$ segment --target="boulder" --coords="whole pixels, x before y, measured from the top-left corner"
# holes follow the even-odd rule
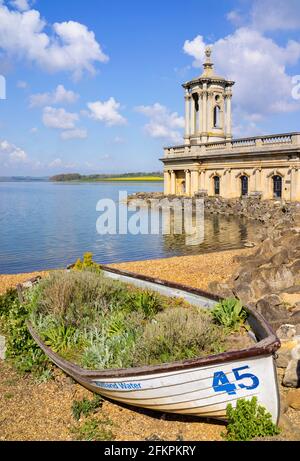
[[[260,276],[263,280],[267,282],[271,289],[273,293],[278,293],[294,285],[294,276],[292,270],[288,267],[284,265],[277,267],[273,267],[262,269],[260,271]]]
[[[289,363],[284,376],[283,382],[283,386],[296,388],[300,387],[300,361],[298,360],[294,360],[292,359]]]
[[[295,410],[300,410],[300,389],[292,389],[294,390],[289,390],[287,395],[286,398],[286,403],[287,405]]]
[[[296,335],[296,329],[294,325],[288,324],[283,324],[276,332],[276,334],[280,340],[284,340],[288,341],[293,339]]]
[[[237,285],[233,290],[234,295],[239,299],[240,299],[243,304],[247,304],[255,299],[254,291],[253,290],[250,285],[245,282],[244,282],[237,284]]]
[[[257,303],[256,306],[257,311],[263,315],[267,321],[274,321],[281,322],[280,325],[284,323],[289,323],[284,321],[288,318],[288,314],[286,309],[284,307],[280,306],[275,306],[269,303],[268,301],[268,297],[260,299]]]
[[[300,292],[293,293],[289,293],[285,292],[280,294],[280,299],[281,297],[282,302],[290,305],[293,306],[298,302],[300,302]]]
[[[218,295],[221,297],[226,298],[230,298],[234,297],[234,295],[229,285],[225,283],[211,282],[209,285],[209,291],[213,293],[214,294]]]
[[[281,250],[272,257],[270,261],[273,266],[279,266],[285,264],[289,261],[289,252],[286,248],[282,248]]]
[[[292,358],[292,351],[296,346],[297,348],[297,341],[290,340],[282,340],[280,349],[277,351],[276,366],[279,368],[287,368]]]

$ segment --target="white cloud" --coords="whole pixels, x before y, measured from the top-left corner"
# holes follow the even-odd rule
[[[87,137],[87,131],[84,129],[73,129],[75,130],[71,130],[65,131],[61,133],[61,137],[63,140],[76,139],[86,139]]]
[[[74,162],[66,163],[60,158],[57,158],[48,164],[49,169],[50,168],[55,169],[59,168],[63,170],[68,169],[66,170],[75,168],[79,166],[78,164]]]
[[[34,127],[30,129],[30,131],[33,135],[34,134],[38,132],[38,128],[36,127]]]
[[[24,89],[26,89],[28,85],[27,82],[23,81],[18,81],[17,84],[17,88]]]
[[[109,100],[103,102],[99,101],[88,103],[87,105],[90,111],[88,116],[93,119],[104,123],[108,126],[118,125],[122,125],[127,122],[125,118],[118,112],[121,106],[112,96]]]
[[[150,119],[149,123],[145,125],[145,130],[147,134],[154,138],[164,139],[176,143],[182,143],[183,139],[182,128],[184,128],[184,118],[180,116],[176,112],[172,112],[164,106],[156,102],[153,106],[139,106],[135,108],[136,111],[144,115]]]
[[[28,162],[28,157],[25,151],[15,145],[10,143],[6,140],[2,140],[1,142],[0,140],[0,164],[1,164],[5,167],[14,164],[20,163],[24,163]]]
[[[21,11],[9,10],[4,4],[0,2],[0,48],[9,56],[16,57],[20,59],[24,59],[39,66],[44,70],[50,72],[67,71],[72,72],[74,78],[80,78],[84,70],[95,74],[95,63],[100,62],[107,62],[109,58],[105,55],[96,39],[94,32],[88,30],[86,26],[78,22],[72,21],[56,23],[49,25],[40,17],[40,13],[36,10]],[[49,28],[52,28],[52,33],[48,33]]]
[[[75,113],[71,113],[62,108],[57,109],[50,106],[44,107],[43,116],[43,122],[46,127],[67,130],[71,130],[75,128],[75,123],[79,120],[79,116]]]
[[[26,11],[30,9],[30,5],[28,1],[26,0],[13,0],[10,2],[12,6],[16,8],[20,11]]]
[[[238,29],[231,35],[217,41],[213,44],[213,59],[217,73],[233,80],[237,83],[233,88],[235,109],[240,115],[266,115],[271,113],[292,111],[300,108],[299,102],[292,100],[292,78],[287,72],[287,66],[296,64],[300,58],[300,42],[291,40],[284,46],[280,46],[271,39],[266,37],[260,32],[248,27]],[[194,40],[185,42],[184,51],[195,59],[193,63],[194,67],[201,67],[204,60],[204,50],[205,44],[201,36],[197,36]]]
[[[49,163],[49,167],[52,168],[58,167],[62,166],[63,163],[61,159],[59,158],[56,159]]]
[[[30,104],[29,102],[30,107],[37,107],[52,104],[68,103],[69,104],[73,103],[77,101],[80,96],[74,92],[70,90],[66,90],[63,85],[58,85],[54,91],[50,93],[40,93],[34,94],[30,96]]]
[[[299,0],[276,0],[276,2],[273,0],[255,0],[251,11],[252,23],[253,27],[262,31],[289,30],[300,28],[300,4]]]

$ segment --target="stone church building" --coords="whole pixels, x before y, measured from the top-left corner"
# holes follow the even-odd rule
[[[165,148],[163,161],[164,165],[164,190],[165,194],[192,196],[197,192],[201,195],[216,196],[227,198],[236,198],[244,196],[258,195],[265,199],[283,199],[289,201],[300,201],[300,133],[292,133],[236,139],[232,139],[231,112],[232,88],[235,82],[227,80],[214,74],[213,64],[211,60],[211,50],[207,48],[203,75],[184,84],[185,94],[185,145]]]

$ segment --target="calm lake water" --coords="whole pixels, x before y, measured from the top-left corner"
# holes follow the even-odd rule
[[[251,235],[255,230],[255,225],[248,225],[245,220],[232,217],[228,218],[216,215],[205,217],[205,239],[200,245],[187,245],[185,235],[98,235],[96,227],[96,223],[101,213],[95,209],[99,199],[108,198],[118,202],[119,191],[125,191],[129,194],[140,191],[161,191],[163,187],[162,183],[83,183],[73,184],[65,183],[31,182],[26,183],[14,182],[1,182],[0,187],[0,273],[15,273],[57,268],[63,268],[72,263],[86,252],[93,252],[95,261],[106,264],[116,262],[160,258],[242,247],[244,242],[251,239]]]

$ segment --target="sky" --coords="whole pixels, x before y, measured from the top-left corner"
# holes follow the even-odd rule
[[[77,172],[84,174],[133,172],[162,170],[163,147],[183,143],[184,115],[184,91],[181,85],[202,73],[205,46],[213,45],[213,58],[216,73],[236,82],[233,95],[233,135],[237,137],[300,131],[300,0],[219,0],[216,7],[205,0],[115,0],[111,2],[104,0],[0,0],[0,176],[47,176],[60,173]]]

